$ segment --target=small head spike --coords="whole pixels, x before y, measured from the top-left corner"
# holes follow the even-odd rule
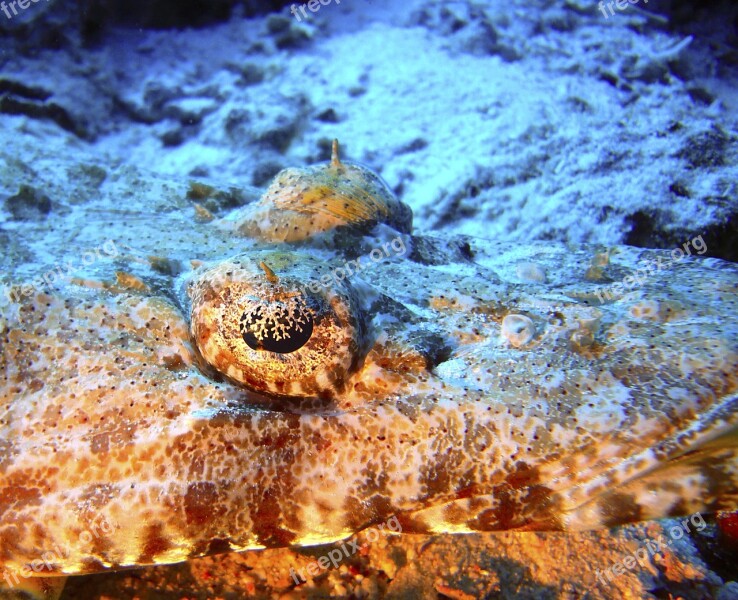
[[[341,163],[339,141],[334,139],[330,161],[303,168],[289,168],[279,172],[256,205],[252,204],[244,208],[243,215],[229,222],[237,222],[236,228],[239,234],[263,240],[288,242],[304,240],[312,236],[343,226],[368,229],[378,222],[385,223],[401,232],[408,233],[412,228],[412,213],[409,207],[398,200],[383,180],[375,173],[366,167],[351,162]]]
[[[259,264],[260,268],[264,271],[267,279],[270,283],[274,284],[278,283],[279,279],[278,277],[269,267],[263,260]]]
[[[337,139],[334,139],[332,145],[331,166],[338,167],[342,166],[339,156],[339,143]]]

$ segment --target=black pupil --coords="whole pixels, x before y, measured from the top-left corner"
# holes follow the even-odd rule
[[[277,302],[266,306],[258,305],[245,311],[241,317],[240,326],[242,336],[247,345],[254,350],[263,350],[283,354],[294,352],[306,344],[313,332],[313,321],[311,313],[303,305],[290,309],[284,304]]]

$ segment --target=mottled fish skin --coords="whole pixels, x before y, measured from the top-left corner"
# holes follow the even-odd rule
[[[162,201],[171,207],[157,218],[131,220],[106,231],[100,224],[77,225],[76,252],[114,236],[119,247],[137,248],[87,270],[88,285],[65,284],[12,301],[3,293],[0,327],[0,565],[18,571],[52,548],[65,549],[52,565],[54,573],[78,574],[129,566],[170,563],[213,552],[330,542],[396,516],[404,532],[459,532],[501,530],[573,530],[610,526],[645,519],[738,507],[738,267],[718,260],[689,258],[653,275],[622,298],[599,302],[596,293],[602,283],[623,280],[644,261],[669,253],[618,246],[604,256],[600,248],[541,243],[518,246],[464,238],[446,240],[397,232],[381,222],[369,231],[343,230],[283,245],[232,237],[227,228],[181,220],[195,211],[185,199],[186,181],[154,181],[129,171],[106,183],[81,211],[108,210],[121,189],[128,189],[128,215],[143,213]],[[370,340],[336,393],[313,398],[274,398],[246,390],[203,360],[191,336],[188,305],[177,287],[230,256],[286,251],[324,262],[324,270],[340,266],[399,236],[406,251],[368,266],[351,280]],[[58,234],[68,220],[59,220],[56,234],[23,229],[31,252],[69,255],[71,242]],[[193,275],[135,257],[161,254],[183,265],[190,258],[206,261]],[[146,286],[95,288],[88,281],[114,281],[114,269],[124,267]],[[21,282],[26,272],[19,264],[6,281]]]

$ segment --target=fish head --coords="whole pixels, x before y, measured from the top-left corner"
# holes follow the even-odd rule
[[[262,200],[218,222],[190,226],[198,236],[161,237],[161,223],[144,221],[117,231],[121,248],[143,247],[142,260],[110,284],[77,279],[54,290],[9,291],[3,299],[0,449],[0,564],[18,572],[41,559],[43,574],[73,574],[178,561],[210,553],[282,546],[307,546],[339,540],[377,523],[392,523],[391,531],[447,533],[504,530],[572,530],[605,527],[651,518],[736,507],[738,484],[738,310],[738,268],[717,260],[688,257],[660,269],[668,253],[624,247],[607,249],[546,243],[515,245],[465,237],[443,238],[411,233],[407,208],[395,199],[378,202],[362,213],[322,197],[319,212],[311,194],[305,211],[297,194],[277,232],[305,230],[293,239],[238,236],[276,211]],[[184,262],[183,249],[203,256],[191,270],[171,267]],[[152,250],[169,247],[178,260],[151,259]],[[313,230],[316,214],[340,220]]]

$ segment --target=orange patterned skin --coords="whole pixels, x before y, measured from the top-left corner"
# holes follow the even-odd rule
[[[221,222],[199,223],[185,198],[187,184],[128,173],[106,183],[94,200],[104,212],[127,190],[128,212],[111,227],[83,227],[57,216],[54,231],[18,230],[36,257],[80,250],[113,233],[122,253],[113,261],[95,263],[72,280],[26,294],[11,286],[0,300],[0,564],[6,572],[62,575],[179,561],[213,552],[330,542],[396,516],[404,532],[459,532],[501,530],[577,530],[738,506],[738,268],[720,261],[689,258],[602,303],[596,295],[600,281],[621,281],[637,271],[639,261],[666,256],[665,252],[619,247],[591,274],[602,249],[539,243],[516,247],[467,239],[442,240],[408,233],[407,209],[393,198],[386,215],[372,207],[371,218],[311,231],[313,220],[298,211],[289,218],[303,233],[295,242],[235,237],[225,224],[255,218],[251,204]],[[355,273],[312,292],[311,281],[352,263]],[[391,239],[405,252],[364,260],[374,249],[391,249]],[[158,201],[179,209],[140,219]],[[18,260],[6,282],[21,282],[27,274]],[[133,279],[114,276],[125,264]],[[31,571],[38,559],[48,561],[40,571]],[[190,271],[188,258],[203,264]]]

